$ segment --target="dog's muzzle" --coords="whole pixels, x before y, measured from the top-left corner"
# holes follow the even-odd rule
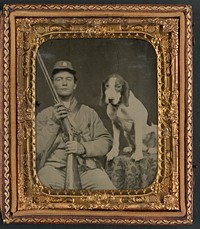
[[[112,104],[112,102],[115,100],[113,99],[108,99],[108,102]]]

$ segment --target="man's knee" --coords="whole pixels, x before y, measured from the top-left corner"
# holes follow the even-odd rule
[[[39,179],[44,186],[56,189],[63,189],[64,187],[64,175],[62,171],[62,170],[54,168],[53,166],[47,165],[43,167],[38,171],[38,175]]]
[[[84,189],[94,189],[98,190],[105,189],[115,190],[116,188],[113,184],[112,182],[105,171],[101,169],[92,169],[94,170],[89,170],[80,175],[81,179],[82,187]]]

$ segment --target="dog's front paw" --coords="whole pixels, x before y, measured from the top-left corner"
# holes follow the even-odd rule
[[[118,156],[119,154],[119,150],[117,149],[113,149],[115,148],[111,149],[111,151],[106,155],[107,159],[107,161],[109,161]]]
[[[133,151],[132,147],[128,146],[128,147],[123,148],[123,152],[125,153],[129,153]]]
[[[144,158],[143,155],[142,151],[138,152],[133,153],[132,157],[131,155],[131,159],[136,160],[134,161],[139,161]]]

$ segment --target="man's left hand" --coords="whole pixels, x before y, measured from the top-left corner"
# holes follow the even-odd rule
[[[68,154],[72,154],[70,153],[81,155],[85,153],[85,149],[83,145],[80,143],[76,141],[70,141],[66,142],[65,148],[67,153]]]

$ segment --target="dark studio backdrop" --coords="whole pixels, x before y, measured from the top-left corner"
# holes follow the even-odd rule
[[[109,124],[105,112],[105,107],[98,107],[101,81],[107,77],[107,75],[115,72],[120,74],[129,82],[130,86],[134,93],[143,103],[147,109],[149,114],[149,121],[156,123],[157,118],[156,108],[157,104],[156,95],[156,59],[155,54],[151,45],[144,41],[132,40],[125,41],[117,39],[107,39],[103,40],[93,39],[88,39],[74,40],[59,40],[48,41],[40,47],[42,56],[47,68],[50,73],[55,61],[62,59],[69,59],[72,63],[77,72],[78,86],[76,96],[79,101],[89,105],[95,109],[103,119],[105,123]],[[39,0],[0,0],[0,11],[4,4],[13,3],[49,3],[53,4],[66,3],[82,4],[86,3],[91,4],[146,4],[189,4],[193,6],[194,35],[196,42],[194,48],[194,85],[193,89],[194,95],[194,162],[194,222],[192,226],[160,226],[163,228],[188,228],[195,229],[200,228],[200,197],[199,193],[200,187],[200,173],[199,175],[200,157],[199,153],[200,147],[199,141],[200,135],[200,122],[198,118],[200,110],[199,92],[200,82],[200,70],[199,66],[200,58],[199,52],[200,48],[200,36],[199,19],[200,1],[196,0],[190,0],[186,1],[180,0],[89,0],[71,0],[67,1],[63,0],[49,0],[45,1]],[[48,229],[52,228],[81,229],[98,229],[103,228],[108,229],[121,228],[119,229],[138,228],[157,228],[157,226],[139,226],[117,225],[34,225],[18,224],[4,225],[0,220],[0,228],[16,229],[21,228],[35,228]],[[48,90],[40,69],[37,67],[37,96],[38,104],[36,112],[38,112],[45,107],[51,105],[53,101],[51,96]]]
[[[55,63],[60,60],[70,60],[77,73],[78,84],[75,93],[77,100],[82,103],[88,105],[96,110],[106,126],[111,133],[111,122],[106,114],[106,106],[99,106],[101,91],[101,87],[102,81],[106,79],[110,74],[115,73],[120,74],[128,83],[130,88],[138,99],[142,102],[148,111],[149,117],[149,123],[157,124],[157,98],[156,63],[157,63],[155,51],[151,44],[143,40],[131,39],[60,39],[56,40],[50,40],[44,43],[40,46],[39,51],[46,67],[51,75],[52,70]],[[36,90],[37,100],[36,113],[40,111],[46,107],[54,104],[53,98],[48,87],[44,76],[39,65],[37,65],[36,84]]]

